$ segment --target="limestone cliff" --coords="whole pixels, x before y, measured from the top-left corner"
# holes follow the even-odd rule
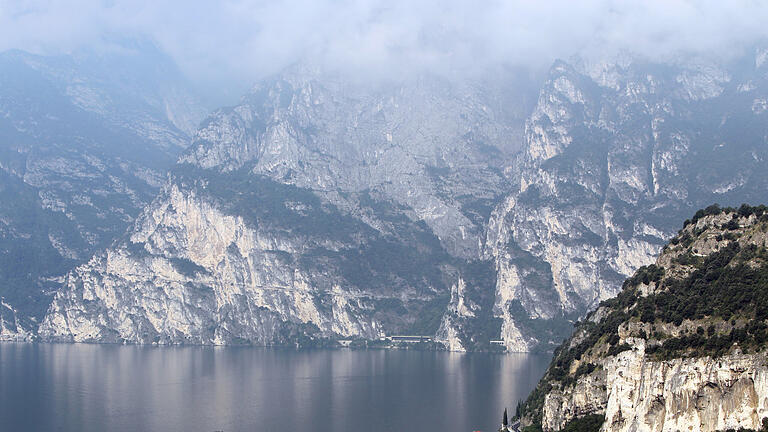
[[[212,264],[213,256],[198,262],[199,256],[173,232],[190,232],[189,221],[162,228],[170,239],[149,250],[137,238],[146,238],[143,221],[94,261],[117,255],[144,261],[143,255],[192,261],[220,281],[232,277],[217,270],[235,271],[237,281],[274,278],[273,273],[296,272],[318,296],[336,285],[341,292],[378,300],[350,311],[359,327],[331,323],[336,315],[326,314],[310,319],[295,302],[279,320],[316,326],[300,331],[329,337],[367,337],[377,332],[338,333],[339,328],[378,329],[386,333],[405,331],[432,336],[454,350],[490,349],[489,340],[501,339],[507,351],[553,349],[592,306],[619,293],[622,281],[637,268],[649,263],[676,230],[675,221],[712,201],[731,205],[762,200],[768,183],[767,114],[753,106],[768,90],[767,65],[754,61],[718,65],[685,58],[670,64],[649,64],[632,57],[600,62],[556,62],[540,84],[513,73],[471,83],[430,76],[399,83],[362,83],[300,65],[259,83],[234,107],[220,109],[205,120],[167,179],[162,192],[140,217],[167,220],[178,204],[192,199],[207,206],[205,211],[225,216],[283,248],[249,243],[241,251],[279,251],[285,265],[255,261],[251,267]],[[56,338],[78,333],[62,317],[74,314],[88,315],[102,309],[78,296],[84,274],[98,274],[101,281],[105,270],[91,262],[72,273],[55,300],[41,335]],[[130,290],[120,269],[107,284],[119,292],[130,292],[136,301],[158,288],[146,281],[146,290]],[[107,335],[118,321],[98,320]],[[133,329],[120,338],[145,341]],[[230,261],[242,259],[226,251],[216,259]],[[151,281],[151,266],[142,270],[144,280]],[[221,322],[209,306],[210,323]],[[256,292],[260,285],[238,281]],[[254,343],[265,343],[261,338],[244,338]]]
[[[70,270],[108,246],[125,231],[162,186],[166,170],[173,165],[177,156],[189,143],[189,137],[205,114],[171,60],[153,47],[127,42],[114,50],[96,53],[76,52],[67,55],[46,56],[14,51],[0,52],[0,302],[0,339],[26,339],[35,333],[63,276]]]
[[[539,92],[538,102],[526,123],[524,148],[507,171],[515,186],[494,210],[488,223],[485,254],[494,260],[497,271],[495,315],[503,320],[502,335],[508,350],[525,351],[544,345],[554,346],[570,333],[570,324],[602,301],[618,294],[622,281],[642,265],[650,264],[687,215],[714,202],[726,205],[765,201],[768,148],[765,143],[766,124],[761,111],[752,108],[768,89],[768,67],[758,61],[760,50],[737,65],[708,63],[685,58],[666,64],[649,64],[629,56],[601,62],[556,62]]]
[[[460,335],[437,334],[454,349],[479,349],[497,337],[499,325],[492,317],[493,287],[494,274],[490,262],[479,260],[485,222],[492,206],[506,190],[507,181],[501,171],[506,155],[513,154],[523,123],[497,107],[500,95],[434,78],[376,90],[362,89],[331,76],[316,77],[312,71],[291,71],[257,86],[235,107],[217,111],[203,125],[169,176],[161,194],[145,209],[127,236],[68,275],[39,330],[45,340],[226,344],[312,344],[335,338],[372,339],[394,333],[436,335],[452,300],[461,302],[466,288],[470,295],[456,310],[462,317]],[[474,316],[464,312],[472,306]]]
[[[559,348],[545,376],[522,408],[523,421],[530,428],[556,431],[590,416],[603,416],[602,431],[712,431],[743,428],[758,430],[768,415],[768,242],[768,210],[763,206],[724,210],[713,206],[697,214],[664,249],[654,265],[643,267],[624,283],[623,291],[614,299],[604,302],[579,325],[571,338]]]

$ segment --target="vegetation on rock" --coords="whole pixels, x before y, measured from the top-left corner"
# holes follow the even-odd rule
[[[546,395],[554,389],[564,390],[574,385],[583,376],[593,374],[600,366],[595,362],[634,348],[641,338],[648,361],[660,361],[690,357],[718,357],[736,351],[744,353],[765,351],[768,347],[768,221],[767,206],[724,208],[714,205],[697,212],[692,219],[685,221],[683,229],[669,243],[655,264],[642,267],[624,282],[622,292],[615,298],[602,302],[598,308],[577,325],[573,336],[557,349],[548,370],[536,388],[518,409],[517,415],[534,429],[541,427],[543,407]],[[580,419],[597,419],[597,413]]]

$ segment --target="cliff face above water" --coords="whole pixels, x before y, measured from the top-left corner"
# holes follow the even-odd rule
[[[373,337],[402,332],[432,335],[452,350],[491,348],[490,340],[501,339],[506,350],[519,351],[554,348],[590,308],[618,293],[623,280],[639,267],[650,263],[677,227],[675,221],[712,202],[731,204],[762,201],[768,183],[763,100],[768,94],[767,70],[758,52],[737,64],[717,65],[684,58],[673,64],[647,64],[633,58],[600,63],[556,62],[541,83],[512,74],[468,85],[430,76],[398,85],[367,86],[300,66],[259,84],[235,107],[218,110],[202,124],[155,199],[124,238],[69,275],[52,306],[40,335],[59,340],[108,340],[219,343],[282,343],[290,340],[271,330],[259,337],[258,320],[222,339],[216,336],[231,305],[230,292],[243,293],[244,303],[233,310],[231,321],[247,306],[263,308],[292,335],[311,335],[314,340]],[[176,291],[155,278],[147,260],[189,260],[196,271],[168,279],[181,286],[200,286],[199,292]],[[170,303],[197,317],[169,331],[149,315],[172,314]],[[222,246],[210,255],[199,254],[189,232],[208,242],[220,237],[239,244],[237,254]],[[223,218],[260,241],[235,240],[228,228],[206,222]],[[328,307],[326,297],[359,301],[340,312]],[[162,231],[167,239],[151,247],[149,228]],[[306,285],[307,301],[293,295],[295,280]],[[127,267],[109,267],[111,257],[126,257]],[[162,291],[163,303],[147,308],[145,294],[152,300]],[[137,269],[143,289],[133,289],[133,268]],[[193,207],[198,219],[177,216]],[[82,297],[92,284],[94,297]],[[262,300],[275,292],[279,300]]]
[[[655,264],[643,267],[624,283],[622,292],[615,298],[603,303],[576,327],[574,334],[557,351],[550,367],[536,389],[521,408],[524,423],[532,430],[556,431],[599,415],[602,431],[713,431],[743,428],[758,430],[768,414],[768,210],[763,206],[724,210],[713,206],[697,214],[664,249]]]
[[[618,294],[623,280],[641,266],[652,263],[666,241],[676,233],[679,220],[714,202],[729,205],[764,201],[768,178],[766,131],[762,103],[768,90],[767,69],[760,51],[735,65],[703,63],[690,59],[668,64],[647,64],[632,58],[603,62],[556,62],[539,92],[538,102],[527,121],[523,150],[506,172],[515,183],[512,190],[494,210],[488,224],[485,254],[494,260],[497,273],[495,315],[503,320],[502,337],[509,350],[524,351],[548,345],[553,347],[570,333],[570,324],[600,302]]]
[[[130,226],[137,215],[152,199],[163,184],[165,173],[188,143],[204,113],[180,73],[168,58],[149,46],[126,44],[114,53],[79,53],[63,56],[40,56],[18,51],[0,52],[0,301],[0,339],[27,339],[35,333],[62,276],[108,246]]]
[[[515,152],[523,122],[522,114],[498,110],[498,96],[470,87],[452,87],[435,78],[370,93],[328,76],[321,80],[301,70],[256,86],[235,108],[219,110],[205,122],[171,174],[162,192],[145,210],[127,237],[68,276],[39,331],[42,337],[55,340],[225,344],[234,343],[272,344],[316,343],[335,338],[370,339],[393,333],[437,335],[455,349],[476,349],[499,335],[492,314],[493,286],[492,264],[480,260],[485,222],[493,205],[507,188],[502,161]],[[459,336],[442,321],[452,297],[460,306],[467,327]],[[462,292],[466,286],[475,287],[470,296]]]

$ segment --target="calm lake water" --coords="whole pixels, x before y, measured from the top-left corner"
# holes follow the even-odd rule
[[[321,431],[377,432],[382,431],[496,431],[504,406],[513,410],[517,400],[525,397],[543,373],[549,360],[547,355],[506,354],[468,354],[416,351],[288,350],[253,348],[173,347],[147,347],[107,345],[33,344],[0,343],[0,431],[132,431]]]

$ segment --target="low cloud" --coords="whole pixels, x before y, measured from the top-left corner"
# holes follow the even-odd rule
[[[0,50],[19,49],[48,54],[106,47],[113,38],[148,38],[172,56],[193,82],[225,85],[250,83],[296,62],[307,61],[354,73],[398,76],[428,70],[462,74],[502,64],[544,68],[556,58],[566,58],[577,53],[592,56],[610,55],[625,50],[652,58],[665,58],[683,51],[708,55],[726,56],[736,54],[753,42],[768,36],[768,1],[667,1],[571,0],[535,1],[381,0],[188,1],[126,0],[98,1],[72,0],[65,2],[50,0],[17,1],[0,0]]]

